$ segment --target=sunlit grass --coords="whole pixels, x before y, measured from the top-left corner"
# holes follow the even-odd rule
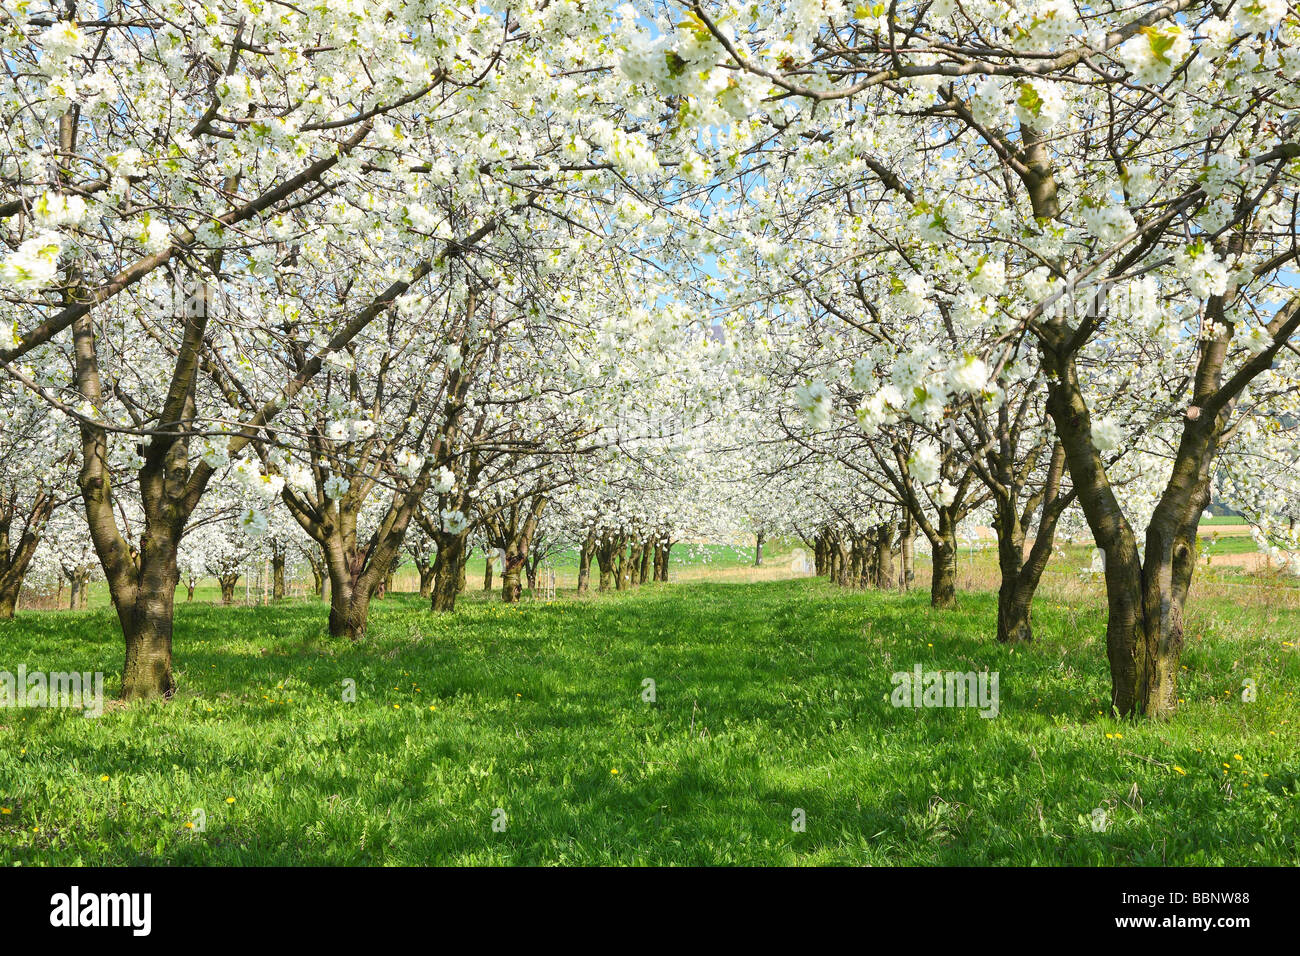
[[[54,710],[0,710],[0,849],[5,863],[694,864],[742,863],[965,864],[1294,864],[1300,855],[1298,611],[1201,602],[1190,610],[1181,713],[1163,725],[1109,719],[1102,611],[1097,602],[1040,601],[1035,645],[1011,649],[993,642],[994,596],[966,593],[957,611],[932,612],[925,596],[842,591],[815,579],[750,584],[683,583],[585,599],[506,606],[470,595],[454,615],[434,617],[414,595],[376,601],[368,641],[356,646],[326,637],[323,606],[313,601],[258,607],[180,606],[175,637],[180,692],[171,703],[113,708],[96,721]],[[0,669],[104,670],[115,694],[122,661],[115,619],[104,610],[25,614],[0,630]],[[897,710],[889,704],[890,675],[919,663],[925,668],[1000,672],[1001,716],[983,720],[972,710]],[[1094,833],[1089,814],[1106,809],[1108,829]],[[1241,700],[1245,679],[1255,680],[1256,701]],[[356,703],[343,701],[344,681],[355,681]],[[791,829],[796,809],[806,812],[806,831]],[[643,700],[646,678],[655,681],[656,700]],[[496,810],[505,812],[505,830],[492,829]]]

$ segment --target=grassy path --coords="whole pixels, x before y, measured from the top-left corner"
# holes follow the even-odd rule
[[[1299,852],[1300,612],[1199,604],[1191,616],[1182,712],[1161,727],[1116,723],[1103,715],[1107,684],[1100,609],[1041,604],[1036,645],[1012,650],[992,643],[993,596],[967,594],[957,612],[931,612],[923,594],[845,593],[814,579],[750,584],[682,583],[589,600],[507,606],[469,599],[454,616],[433,619],[414,596],[377,601],[370,640],[356,648],[326,639],[318,603],[265,607],[180,606],[176,633],[181,692],[170,704],[111,709],[96,721],[56,710],[0,710],[0,863],[674,864],[1297,863]],[[24,615],[0,631],[0,669],[121,671],[113,617],[99,611]],[[919,663],[927,670],[998,671],[1001,716],[984,720],[972,709],[896,709],[889,703],[890,675]],[[1107,811],[1107,828],[1095,833],[1089,821],[1095,808]],[[1240,700],[1244,678],[1256,680],[1257,701]],[[345,681],[355,681],[356,702],[341,700]],[[796,808],[807,814],[805,831],[791,829]],[[643,701],[644,680],[655,681],[656,701]]]

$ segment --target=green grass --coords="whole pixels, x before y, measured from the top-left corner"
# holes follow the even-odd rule
[[[96,721],[58,710],[0,710],[0,838],[0,860],[7,864],[1123,864],[1289,864],[1300,858],[1298,611],[1197,604],[1189,618],[1182,709],[1173,721],[1155,726],[1105,717],[1108,692],[1101,608],[1039,602],[1035,645],[1011,650],[993,643],[994,597],[967,593],[956,611],[932,612],[924,594],[850,593],[807,579],[757,584],[677,583],[592,599],[506,606],[472,597],[451,616],[433,617],[414,595],[376,601],[369,639],[358,647],[326,637],[320,604],[294,601],[270,607],[179,606],[175,633],[180,692],[172,702],[111,709]],[[0,628],[0,669],[104,670],[114,694],[122,656],[111,611],[26,613]],[[925,668],[1000,672],[1001,716],[983,720],[971,709],[896,710],[888,701],[892,671]],[[1099,806],[1109,813],[1109,829],[1094,833],[1087,818]],[[207,814],[204,833],[185,828],[197,807]],[[1259,685],[1255,703],[1240,700],[1247,676]],[[356,703],[340,700],[346,679],[356,681]],[[646,677],[657,682],[656,702],[641,699]],[[795,809],[807,812],[804,833],[790,827]],[[506,830],[492,830],[495,809],[506,812]]]
[[[1252,538],[1246,535],[1218,536],[1201,534],[1197,537],[1201,557],[1208,555],[1239,555],[1256,553],[1259,549]]]

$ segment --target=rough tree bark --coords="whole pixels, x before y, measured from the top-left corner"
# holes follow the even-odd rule
[[[1278,351],[1300,328],[1300,297],[1293,297],[1266,325],[1273,344],[1248,360],[1225,382],[1222,371],[1234,328],[1226,318],[1224,298],[1216,296],[1206,302],[1206,325],[1223,325],[1226,331],[1216,339],[1201,341],[1190,402],[1182,417],[1181,434],[1170,477],[1148,524],[1144,554],[1139,554],[1136,538],[1107,477],[1105,464],[1094,444],[1091,419],[1078,378],[1075,357],[1081,336],[1061,318],[1048,325],[1039,345],[1048,379],[1048,409],[1065,450],[1070,475],[1095,540],[1104,555],[1108,612],[1107,648],[1112,680],[1112,707],[1117,714],[1166,718],[1177,708],[1177,681],[1184,636],[1183,612],[1195,565],[1196,530],[1211,495],[1212,465],[1225,432],[1232,407],[1244,388],[1272,363]]]
[[[271,558],[272,580],[272,599],[281,600],[287,596],[287,591],[285,570],[286,564],[286,555],[283,546],[277,546],[274,550]]]
[[[595,533],[589,531],[581,547],[579,558],[579,566],[576,593],[586,593],[589,589],[591,563],[595,548]]]
[[[14,616],[24,577],[39,544],[44,525],[53,508],[54,498],[42,488],[37,492],[34,502],[27,508],[17,542],[11,541],[14,520],[19,509],[19,492],[0,494],[0,620],[11,620]]]
[[[438,548],[432,569],[433,579],[431,587],[431,610],[438,613],[454,611],[457,596],[461,589],[467,555],[465,546],[468,532],[463,532],[455,535],[439,531],[437,536]]]

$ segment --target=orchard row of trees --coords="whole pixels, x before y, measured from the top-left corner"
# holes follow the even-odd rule
[[[932,604],[955,603],[957,542],[976,523],[995,529],[1001,575],[997,638],[1031,641],[1033,597],[1059,533],[1090,535],[1103,556],[1113,705],[1121,715],[1172,713],[1200,518],[1215,494],[1251,518],[1262,546],[1283,557],[1300,549],[1295,530],[1300,311],[1295,285],[1300,21],[1278,0],[1077,4],[1066,0],[935,0],[897,4],[646,0],[617,7],[573,0],[464,6],[431,0],[296,5],[228,0],[35,0],[1,15],[0,150],[0,404],[0,614],[12,605],[34,560],[84,585],[92,572],[105,579],[125,641],[124,697],[171,695],[173,600],[178,582],[204,574],[226,579],[255,546],[281,569],[303,547],[329,591],[331,634],[362,639],[372,601],[405,554],[415,562],[434,611],[452,610],[472,547],[499,553],[506,601],[550,548],[578,550],[583,587],[663,578],[674,541],[738,532],[802,537],[822,570],[846,584],[912,580],[914,551],[930,554]]]

